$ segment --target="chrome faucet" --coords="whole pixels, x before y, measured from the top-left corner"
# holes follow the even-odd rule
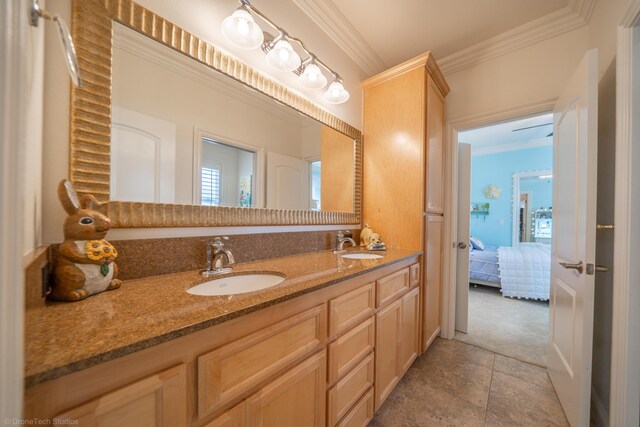
[[[207,262],[206,269],[201,272],[201,274],[206,276],[226,273],[232,271],[232,267],[223,268],[225,264],[225,257],[227,265],[234,264],[235,260],[233,255],[230,250],[224,248],[224,241],[228,241],[230,237],[224,236],[220,237],[216,237],[211,241],[207,241]]]
[[[354,247],[356,246],[356,242],[350,237],[345,237],[345,233],[341,230],[337,232],[336,239],[336,247],[334,252],[343,252],[344,250],[344,244],[348,242],[349,243]]]

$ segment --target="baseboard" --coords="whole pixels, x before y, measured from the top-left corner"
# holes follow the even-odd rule
[[[609,427],[609,416],[608,412],[600,398],[594,387],[592,385],[591,390],[591,413],[592,419],[597,427]]]

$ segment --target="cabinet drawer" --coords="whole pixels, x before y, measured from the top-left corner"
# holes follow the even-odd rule
[[[307,355],[322,349],[326,335],[325,304],[313,308],[198,357],[198,414],[201,418],[257,387],[270,377]]]
[[[366,427],[373,417],[374,413],[374,396],[373,389],[370,389],[362,398],[337,425],[337,427]]]
[[[420,283],[421,280],[420,275],[420,263],[417,263],[410,266],[410,287],[412,288],[417,287]]]
[[[374,355],[371,353],[341,380],[332,388],[328,391],[328,425],[333,426],[343,417],[360,398],[374,383]]]
[[[145,378],[95,399],[55,417],[52,424],[67,424],[111,426],[115,427],[128,425],[135,426],[147,425],[186,426],[187,422],[187,402],[186,365],[182,364],[170,369]]]
[[[329,383],[332,384],[342,377],[355,366],[369,353],[373,351],[375,339],[375,326],[374,317],[371,317],[343,335],[329,345]]]
[[[393,301],[406,292],[409,288],[409,267],[380,279],[376,281],[377,291],[377,306],[380,307],[389,302]]]
[[[375,310],[375,284],[371,283],[329,301],[329,335],[333,337],[347,330],[373,314]]]

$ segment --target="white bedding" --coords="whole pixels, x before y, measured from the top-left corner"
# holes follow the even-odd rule
[[[503,296],[520,298],[548,300],[550,291],[550,245],[538,243],[522,243],[517,247],[498,247],[498,257],[500,276]]]

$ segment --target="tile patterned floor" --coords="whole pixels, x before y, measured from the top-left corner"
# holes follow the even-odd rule
[[[544,369],[454,340],[447,340],[438,338],[426,353],[416,360],[370,423],[368,427],[479,426],[569,426],[548,377]]]

